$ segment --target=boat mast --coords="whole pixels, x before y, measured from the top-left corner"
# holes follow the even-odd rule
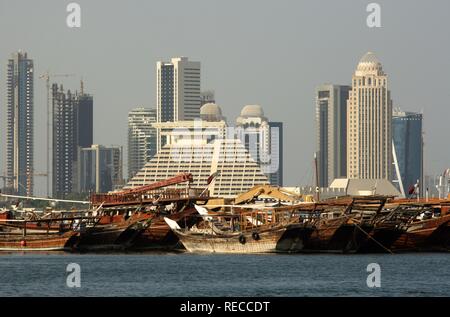
[[[316,188],[315,186],[316,194],[316,199],[318,203],[320,201],[319,184],[318,167],[317,157],[317,153],[315,152],[314,152],[314,156],[315,172],[315,176]]]

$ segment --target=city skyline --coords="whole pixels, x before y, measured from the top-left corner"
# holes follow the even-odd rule
[[[352,80],[353,87],[349,86],[332,84],[324,84],[317,87],[316,94],[316,116],[317,150],[319,161],[319,187],[327,187],[336,178],[358,178],[381,179],[383,178],[395,181],[394,173],[397,173],[392,166],[392,160],[396,160],[392,157],[393,149],[391,148],[384,154],[379,157],[388,157],[391,162],[380,164],[373,161],[376,159],[369,158],[367,162],[373,162],[372,171],[368,170],[363,170],[355,173],[355,171],[345,174],[345,167],[340,167],[333,172],[335,165],[341,165],[345,164],[345,153],[347,156],[347,169],[352,165],[351,161],[351,157],[353,150],[347,148],[352,138],[352,131],[358,131],[358,134],[369,133],[366,138],[373,132],[363,132],[372,129],[369,127],[361,127],[352,123],[352,116],[356,113],[361,112],[356,107],[370,107],[374,105],[365,102],[360,105],[355,101],[361,99],[357,96],[361,93],[361,87],[367,91],[362,95],[375,96],[373,102],[377,101],[377,94],[378,90],[385,90],[378,94],[387,100],[379,106],[386,111],[386,118],[379,118],[374,122],[392,122],[393,112],[393,103],[390,96],[390,92],[387,88],[387,75],[383,72],[381,64],[373,52],[368,52],[360,59]],[[69,148],[73,151],[63,151],[62,156],[73,156],[73,160],[67,164],[61,161],[62,165],[57,167],[54,162],[52,174],[53,178],[52,183],[53,185],[52,196],[62,198],[67,194],[76,192],[75,186],[80,187],[79,180],[80,176],[76,169],[77,163],[76,160],[77,148],[74,144],[78,142],[81,151],[86,150],[82,148],[92,145],[93,122],[92,113],[92,96],[83,94],[83,81],[81,81],[81,93],[79,96],[77,90],[73,95],[70,91],[64,92],[63,85],[60,85],[59,92],[57,83],[52,85],[53,123],[52,122],[53,138],[53,144],[52,148],[53,156],[53,162],[58,158],[58,148]],[[200,93],[200,78],[197,71],[200,69],[200,62],[188,62],[188,57],[173,57],[170,63],[157,62],[156,71],[158,80],[157,93],[157,100],[158,108],[135,108],[128,113],[128,129],[129,127],[127,150],[128,148],[128,171],[131,165],[135,165],[131,157],[130,146],[135,141],[130,138],[130,132],[133,127],[134,123],[130,120],[130,116],[143,115],[138,112],[147,111],[153,113],[154,118],[150,121],[146,120],[147,128],[154,129],[151,124],[163,119],[171,122],[184,121],[182,120],[177,120],[176,117],[185,118],[184,112],[186,107],[183,97],[180,102],[175,103],[174,100],[179,99],[178,95],[184,95],[184,77],[180,82],[176,82],[175,78],[193,75],[198,76],[195,80],[197,94],[190,99],[203,103],[204,98],[214,98],[214,93],[209,91],[204,96],[204,92]],[[269,123],[265,117],[262,108],[258,105],[246,105],[236,120],[236,128],[239,130],[245,121],[245,125],[252,129],[261,125],[262,136],[268,133],[263,132],[269,128]],[[170,89],[169,94],[176,96],[172,101],[173,105],[169,107],[169,103],[164,104],[160,96],[162,88],[161,82],[165,80],[161,75],[163,68],[169,68],[170,72],[169,81],[168,85]],[[269,175],[270,183],[281,185],[283,177],[282,172],[282,151],[281,154],[277,159],[280,169]],[[79,118],[78,109],[84,99],[90,99],[90,117],[87,113],[82,115],[83,128],[78,127]],[[200,109],[196,110],[191,107],[191,113],[187,115],[186,120],[195,120],[201,117]],[[390,123],[386,127],[379,126],[387,132],[384,137],[387,141],[384,143],[388,144],[390,139],[394,141],[391,130]],[[266,140],[259,146],[260,141],[254,140],[250,142],[256,142],[256,151],[267,151],[266,147],[270,144]],[[65,130],[57,131],[59,121],[61,121],[60,117],[67,120],[68,114],[75,117],[66,122],[62,126]],[[70,169],[69,181],[64,179],[69,175],[57,176],[54,171]],[[321,153],[323,148],[322,142],[325,146],[327,156],[330,149],[332,152],[328,158],[324,160]],[[69,142],[63,146],[58,146],[58,142],[65,140],[66,137],[72,138],[74,142]],[[123,173],[124,165],[121,157],[120,162],[121,177],[120,180],[124,177]],[[20,51],[12,55],[26,58],[27,54]],[[347,136],[347,142],[342,144],[333,139],[342,139]],[[245,146],[250,152],[249,141],[245,136]],[[377,171],[380,175],[373,174],[374,170],[386,168],[384,172]],[[183,74],[187,66],[189,71],[195,70],[195,73]],[[258,153],[249,153],[258,158],[265,156]],[[281,125],[277,128],[282,127],[282,122],[270,122],[270,124]],[[325,173],[328,180],[322,179],[324,170],[330,170]],[[322,140],[324,134],[333,141]],[[136,170],[132,175],[128,173],[129,179],[141,168],[135,168]],[[379,147],[386,148],[385,144],[380,144]],[[281,142],[281,150],[283,140],[281,139],[275,143]],[[402,194],[406,195],[401,184]],[[207,105],[217,106],[213,102]],[[150,158],[157,153],[157,151],[148,157]],[[163,118],[164,113],[170,117]],[[151,146],[155,147],[155,140]],[[71,168],[72,163],[75,167],[75,169]],[[330,172],[335,175],[328,176]],[[182,87],[178,89],[174,89],[174,87]],[[322,131],[324,125],[326,130]],[[104,147],[103,145],[95,145],[97,146]],[[280,154],[277,148],[276,153]],[[55,109],[55,104],[59,107]],[[64,113],[58,113],[61,112],[60,107]],[[363,110],[364,114],[368,110]],[[258,124],[255,120],[260,120]],[[87,111],[80,108],[83,112]],[[31,69],[33,64],[31,60]],[[158,134],[158,128],[155,133]],[[324,119],[327,123],[322,122]],[[254,133],[250,131],[246,133]],[[282,135],[282,131],[278,132]],[[119,147],[123,148],[123,144]],[[221,111],[219,107],[220,116]],[[120,156],[122,157],[122,150]],[[96,187],[100,188],[98,184]]]
[[[349,19],[354,18],[348,26],[342,26],[331,32],[330,45],[336,44],[340,32],[348,32],[348,36],[356,36],[360,42],[349,47],[340,47],[333,52],[320,52],[320,45],[303,50],[320,32],[313,31],[309,34],[301,31],[302,19],[309,21],[306,13],[310,11],[317,12],[318,5],[289,3],[301,19],[292,20],[286,19],[279,27],[270,22],[265,29],[271,37],[283,30],[288,34],[273,40],[279,44],[288,44],[289,49],[276,55],[268,48],[256,55],[245,52],[247,44],[242,45],[223,60],[220,51],[210,45],[194,48],[184,40],[174,43],[165,42],[159,37],[153,38],[151,43],[134,43],[124,40],[128,45],[126,50],[133,49],[139,64],[127,64],[123,48],[117,47],[117,52],[94,65],[89,60],[88,54],[81,53],[76,57],[59,58],[67,39],[61,39],[58,45],[47,45],[54,40],[44,36],[42,46],[29,36],[14,38],[0,49],[0,59],[3,65],[10,53],[22,47],[35,61],[36,75],[41,75],[49,66],[53,72],[77,72],[78,79],[83,76],[96,100],[95,118],[98,122],[94,134],[95,144],[126,144],[126,113],[138,105],[155,107],[154,62],[172,56],[183,55],[202,63],[202,89],[215,89],[217,103],[222,105],[225,115],[229,117],[245,104],[261,104],[271,120],[284,122],[286,158],[285,169],[291,171],[285,175],[285,183],[294,185],[311,182],[315,135],[313,122],[314,114],[314,87],[321,83],[326,82],[349,84],[354,65],[366,51],[373,51],[378,55],[390,77],[390,89],[395,92],[395,104],[409,111],[425,111],[425,174],[436,174],[447,168],[450,154],[440,150],[446,134],[446,120],[449,116],[449,108],[435,97],[435,90],[444,91],[448,83],[441,73],[450,66],[446,56],[450,52],[447,44],[434,41],[427,34],[444,32],[447,22],[439,18],[441,12],[448,11],[448,2],[438,2],[432,7],[434,19],[420,20],[420,10],[408,13],[414,21],[423,21],[417,25],[395,25],[392,16],[402,15],[402,4],[380,3],[386,11],[381,30],[363,29],[365,5],[348,2],[337,4],[329,2],[329,11],[340,14]],[[85,32],[93,32],[93,35],[117,33],[123,38],[124,33],[136,29],[136,25],[111,25],[112,30],[105,30],[88,18],[100,12],[97,5],[79,1],[87,16],[80,31],[65,29],[63,25],[54,32],[74,41],[66,49],[92,38]],[[261,22],[256,20],[254,26],[246,26],[240,34],[222,29],[225,23],[224,17],[231,15],[226,5],[221,4],[223,12],[211,15],[218,22],[215,28],[219,36],[231,41],[231,33],[241,45],[244,38],[256,34]],[[45,123],[43,114],[46,101],[44,83],[35,79],[35,94],[36,122]],[[57,18],[58,6],[53,8],[44,1],[41,7],[35,13],[39,15],[48,14],[52,15],[48,22],[31,32],[38,32],[60,22]],[[45,156],[42,152],[44,138],[36,138],[36,170],[45,171]],[[279,60],[287,59],[287,55],[298,54],[299,59],[292,60],[291,71],[279,70]],[[265,3],[261,5],[262,13],[278,16],[282,12],[271,4]],[[237,13],[237,26],[230,26],[231,30],[242,25],[244,16],[251,13],[249,4],[244,4],[242,13]],[[407,45],[393,41],[406,28],[411,31],[405,35],[409,41]],[[287,37],[293,35],[295,31],[304,39],[296,44],[286,42]],[[94,46],[91,51],[97,54],[101,48],[113,48],[113,42],[106,41],[104,45]],[[434,78],[433,86],[422,85],[423,73]],[[224,71],[224,66],[230,70],[232,65],[238,65],[239,77]],[[5,31],[11,20],[4,14],[0,18],[3,27],[1,32]],[[262,48],[263,39],[256,37],[249,44],[255,45],[255,49]],[[7,8],[13,12],[28,4],[19,2]],[[100,118],[108,112],[108,123],[116,128],[110,129]],[[77,87],[69,78],[63,82],[65,87]],[[324,27],[331,27],[337,20],[330,15],[330,19]],[[36,136],[43,136],[42,127],[36,126]],[[26,33],[19,28],[12,33],[19,35]],[[5,91],[1,89],[3,112]],[[200,30],[196,24],[187,31]],[[45,186],[39,185],[40,193],[45,192]],[[223,42],[213,38],[211,43],[216,44]],[[281,9],[288,7],[287,2],[282,2]],[[120,6],[116,3],[112,5],[114,10]],[[4,165],[4,154],[2,153],[2,168]],[[418,7],[428,7],[423,2]],[[151,22],[139,22],[146,26]],[[159,9],[165,4],[157,3]],[[205,14],[206,21],[212,17]],[[356,31],[351,28],[361,25]],[[430,51],[427,47],[439,48]],[[118,14],[113,10],[112,17]],[[296,82],[292,80],[295,73]]]

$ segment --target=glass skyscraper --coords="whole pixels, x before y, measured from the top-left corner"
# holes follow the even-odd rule
[[[88,148],[79,148],[78,159],[78,178],[77,182],[78,186],[78,192],[83,193],[95,192],[100,193],[105,193],[107,192],[123,186],[122,164],[123,160],[122,155],[122,146],[109,146],[93,145]]]
[[[409,192],[413,190],[415,184],[419,181],[420,194],[423,192],[423,147],[422,124],[422,113],[394,111],[392,120],[393,134],[394,158],[394,175],[398,176],[395,182],[398,186],[400,191],[407,196]]]
[[[318,171],[319,187],[328,187],[335,178],[347,178],[347,101],[349,94],[350,86],[324,84],[316,88],[316,127],[317,131],[316,142],[318,165]]]

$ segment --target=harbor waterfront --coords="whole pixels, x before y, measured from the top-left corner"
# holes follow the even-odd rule
[[[90,251],[175,250],[184,249],[190,252],[223,253],[239,254],[283,252],[358,253],[391,253],[417,251],[450,251],[450,199],[395,199],[389,196],[376,195],[344,196],[314,202],[311,197],[298,195],[280,188],[266,185],[256,186],[250,190],[237,196],[233,200],[217,197],[210,197],[207,189],[190,187],[193,180],[192,173],[182,173],[174,177],[155,183],[105,194],[92,194],[89,202],[90,208],[82,210],[19,210],[13,205],[0,211],[0,251],[10,252],[57,251],[85,252]],[[48,198],[25,197],[0,194],[0,196],[40,200]],[[185,188],[171,188],[169,187],[187,183]]]
[[[215,317],[231,313],[301,317],[310,309],[315,313],[373,314],[382,317],[389,311],[437,313],[440,302],[446,309],[450,303],[450,101],[450,40],[450,1],[399,0],[361,1],[265,0],[229,1],[187,0],[117,1],[26,1],[0,0],[0,287],[0,303],[17,312],[46,313],[89,312],[101,316],[142,311],[147,315],[196,313]]]
[[[447,268],[450,263],[450,256],[441,253],[415,254],[339,255],[324,254],[306,255],[277,255],[269,254],[247,255],[219,255],[179,253],[137,253],[93,254],[5,253],[0,255],[0,271],[9,273],[2,275],[0,286],[0,296],[167,296],[171,297],[182,296],[247,296],[394,296],[448,296],[450,287],[450,272]],[[81,284],[79,288],[69,288],[65,282],[69,274],[65,269],[69,263],[78,263],[81,269]],[[381,268],[381,288],[368,288],[366,281],[368,276],[367,267],[370,263],[378,263]]]

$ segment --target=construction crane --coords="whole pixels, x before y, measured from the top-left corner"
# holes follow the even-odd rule
[[[125,189],[121,191],[108,193],[109,194],[91,194],[91,201],[93,205],[108,204],[112,205],[121,203],[128,200],[129,197],[134,198],[139,195],[143,194],[149,191],[188,182],[190,185],[193,181],[193,175],[190,173],[181,173],[173,177],[146,185],[141,186],[133,188]]]
[[[147,192],[147,191],[170,186],[185,182],[189,182],[189,183],[193,182],[193,175],[190,173],[181,173],[173,177],[147,185],[139,186],[139,187],[122,190],[123,191],[115,193],[113,194],[117,195],[138,194]]]
[[[47,97],[47,170],[46,174],[47,178],[47,196],[51,195],[50,194],[50,141],[50,131],[51,121],[50,98],[50,78],[59,77],[71,77],[76,75],[74,74],[50,74],[48,70],[47,72],[40,76],[38,77],[46,81]]]
[[[27,173],[22,173],[24,174],[19,174],[15,176],[0,175],[0,179],[3,179],[3,187],[5,190],[7,186],[6,185],[7,180],[14,180],[16,177],[24,175],[30,175]],[[47,173],[37,172],[38,173],[34,173],[30,174],[33,176],[41,176],[48,177],[48,175]],[[18,185],[25,189],[26,189],[23,184],[19,183],[18,184]]]

